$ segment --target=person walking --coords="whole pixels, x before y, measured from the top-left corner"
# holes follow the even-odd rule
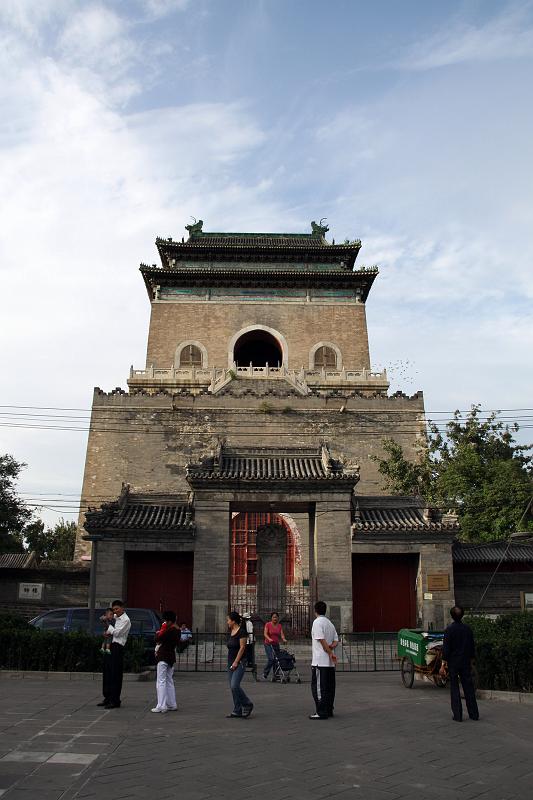
[[[263,672],[263,679],[267,680],[270,672],[273,668],[276,656],[280,650],[279,642],[281,637],[282,642],[286,645],[287,641],[282,626],[279,620],[279,616],[276,612],[272,612],[270,621],[264,625],[264,646],[267,659],[267,663]]]
[[[156,640],[157,644],[156,653],[157,674],[156,681],[157,703],[155,707],[150,710],[154,713],[164,713],[177,710],[176,693],[173,679],[174,667],[176,660],[176,648],[180,639],[181,632],[176,623],[176,614],[170,610],[163,612],[162,616],[164,621],[160,629],[156,634]]]
[[[228,677],[233,699],[233,710],[226,718],[245,718],[250,716],[254,706],[240,685],[245,672],[245,654],[247,642],[247,631],[238,612],[232,611],[227,617],[228,636],[227,640],[228,658]]]
[[[464,614],[464,609],[457,605],[449,610],[453,621],[447,628],[444,635],[442,665],[439,673],[444,677],[448,668],[450,683],[450,695],[453,721],[462,722],[462,706],[459,683],[460,679],[467,708],[470,719],[479,720],[479,713],[472,673],[472,663],[475,658],[475,644],[472,629],[462,621]]]
[[[115,618],[113,624],[108,625],[106,636],[111,637],[111,654],[109,658],[110,664],[109,691],[109,698],[104,707],[107,709],[112,709],[119,708],[121,704],[121,696],[123,677],[123,667],[124,649],[129,633],[131,626],[130,620],[125,610],[124,604],[122,600],[115,600],[111,605]]]
[[[327,608],[326,602],[318,601],[314,605],[315,617],[312,627],[312,694],[316,709],[315,713],[308,717],[313,720],[326,719],[333,716],[334,712],[335,686],[335,668],[337,657],[334,651],[338,644],[338,634],[332,622],[325,616]]]

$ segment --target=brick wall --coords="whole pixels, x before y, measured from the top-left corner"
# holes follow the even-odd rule
[[[289,303],[269,304],[228,303],[220,304],[215,302],[197,303],[175,303],[153,302],[147,351],[147,367],[153,365],[158,368],[169,368],[174,362],[176,349],[179,343],[188,340],[197,340],[207,348],[209,366],[228,367],[228,346],[231,338],[243,328],[252,325],[263,325],[278,331],[287,340],[288,354],[288,367],[292,369],[309,368],[309,350],[320,341],[328,341],[337,345],[341,352],[344,366],[349,369],[370,368],[365,306],[361,303],[324,305],[320,303],[293,304]]]
[[[38,569],[2,569],[0,576],[0,612],[9,612],[18,613],[29,619],[33,618],[43,611],[55,608],[77,606],[86,606],[88,602],[89,569],[70,569],[60,570]],[[43,592],[40,600],[20,600],[18,596],[19,583],[43,583]]]
[[[504,565],[496,574],[478,610],[496,614],[521,610],[520,592],[533,592],[533,573],[532,569],[521,571],[506,571]],[[469,571],[467,565],[455,566],[455,591],[456,601],[468,610],[475,610],[497,564],[487,564],[485,571]]]
[[[241,394],[182,396],[112,393],[108,394],[95,390],[91,430],[89,436],[81,505],[99,506],[106,500],[115,499],[120,493],[122,482],[130,483],[132,490],[173,494],[187,492],[189,488],[185,478],[185,465],[198,459],[209,450],[216,436],[226,438],[230,446],[317,446],[325,439],[335,456],[342,456],[360,463],[361,479],[356,490],[362,494],[383,494],[383,481],[371,456],[382,454],[382,438],[390,437],[401,443],[409,457],[415,457],[417,439],[423,408],[422,394],[411,397],[303,397],[294,393],[286,396]],[[79,536],[76,558],[89,549]],[[246,381],[234,381],[238,388],[245,387]]]

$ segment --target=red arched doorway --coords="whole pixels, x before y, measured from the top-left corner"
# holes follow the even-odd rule
[[[240,512],[233,517],[231,524],[231,567],[230,582],[232,586],[255,586],[257,582],[257,563],[256,542],[257,528],[270,523],[276,523],[282,525],[287,533],[286,572],[286,585],[294,585],[297,553],[297,545],[294,534],[284,517],[276,514],[265,512]]]

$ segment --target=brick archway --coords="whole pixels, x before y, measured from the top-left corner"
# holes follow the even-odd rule
[[[287,585],[291,585],[295,582],[296,563],[298,556],[298,547],[294,532],[284,517],[274,513],[256,511],[235,513],[231,522],[230,584],[237,586],[255,586],[257,581],[257,561],[256,542],[257,528],[272,523],[281,525],[287,531],[287,546],[285,568],[286,581]]]

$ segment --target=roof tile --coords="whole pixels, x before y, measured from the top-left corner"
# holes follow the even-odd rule
[[[494,563],[500,562],[505,563],[521,563],[528,562],[533,563],[533,540],[527,542],[497,541],[475,544],[460,542],[455,542],[453,550],[453,557],[454,563],[467,564]]]

